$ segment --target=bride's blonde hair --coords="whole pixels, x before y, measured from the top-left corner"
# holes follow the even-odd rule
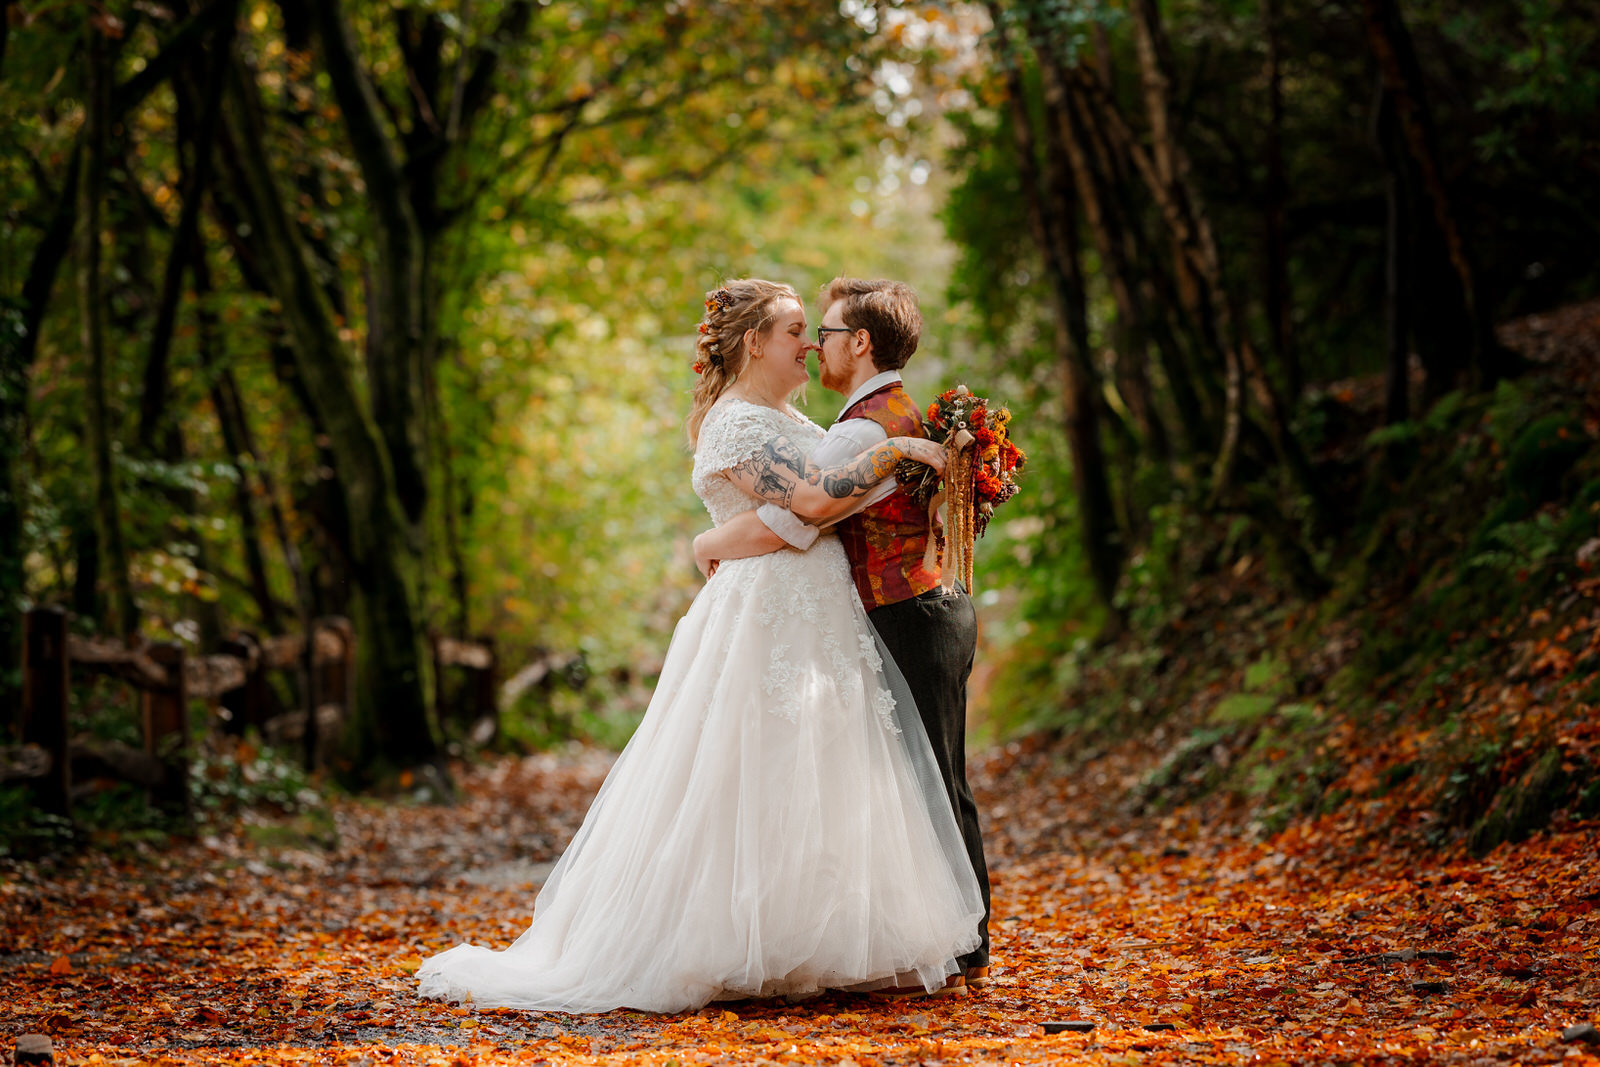
[[[791,286],[761,279],[735,279],[707,293],[697,344],[695,366],[700,376],[693,393],[693,402],[685,425],[691,447],[697,444],[699,430],[707,413],[723,392],[737,380],[749,359],[743,339],[748,331],[764,332],[773,320],[773,305],[782,298],[800,299]]]

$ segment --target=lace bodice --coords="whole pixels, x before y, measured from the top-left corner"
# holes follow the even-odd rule
[[[821,670],[831,678],[835,698],[845,703],[863,702],[887,732],[899,733],[894,717],[895,697],[882,681],[883,663],[866,617],[860,610],[845,555],[836,537],[823,537],[808,551],[784,550],[723,563],[699,598],[711,612],[738,618],[742,624],[726,628],[718,660],[732,662],[734,640],[750,638],[757,626],[767,642],[759,669],[769,712],[794,722],[807,695],[816,700],[816,689],[801,683]],[[787,414],[735,398],[724,398],[703,422],[696,450],[692,484],[717,526],[763,503],[733,483],[726,472],[759,452],[772,439],[784,435],[809,455],[825,434],[822,428],[799,413]]]
[[[791,408],[792,415],[786,415],[771,408],[732,397],[723,397],[711,410],[702,424],[694,457],[691,485],[706,507],[714,524],[721,525],[740,513],[757,507],[763,502],[735,485],[727,476],[727,471],[760,452],[766,443],[779,436],[785,436],[809,454],[824,435],[822,428]]]

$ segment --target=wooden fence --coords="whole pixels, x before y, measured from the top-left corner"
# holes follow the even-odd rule
[[[213,723],[236,733],[253,726],[274,742],[303,741],[311,765],[349,705],[352,689],[356,636],[348,619],[333,617],[315,620],[309,641],[303,632],[259,639],[238,633],[213,655],[193,656],[177,643],[138,643],[69,634],[67,612],[45,606],[26,613],[21,720],[23,746],[0,760],[0,779],[29,779],[42,810],[70,815],[74,763],[90,765],[121,779],[148,786],[157,802],[170,810],[187,811],[189,702],[205,701]],[[123,680],[138,692],[143,750],[70,738],[68,714],[72,668]],[[467,674],[454,702],[455,718],[476,724],[473,739],[487,741],[498,726],[498,661],[493,643],[434,637],[431,641],[440,718],[447,716],[445,671],[456,668]],[[302,708],[285,709],[269,679],[270,671],[298,670]]]

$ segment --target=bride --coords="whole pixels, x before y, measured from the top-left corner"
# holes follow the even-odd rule
[[[421,996],[483,1005],[579,1012],[695,1009],[714,999],[890,987],[944,990],[960,955],[975,948],[982,899],[910,694],[866,619],[837,538],[823,536],[805,553],[792,549],[720,563],[674,632],[656,690],[641,724],[608,775],[578,832],[537,897],[530,927],[502,952],[464,943],[427,959],[418,971]],[[697,351],[700,377],[687,427],[695,449],[692,484],[717,525],[770,499],[815,521],[839,514],[907,457],[942,466],[939,448],[923,438],[895,437],[841,466],[819,471],[805,456],[824,432],[789,405],[788,397],[808,380],[805,310],[789,286],[749,279],[730,282],[708,295]]]

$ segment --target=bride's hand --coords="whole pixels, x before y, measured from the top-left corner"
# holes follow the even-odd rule
[[[714,574],[719,565],[720,560],[712,558],[707,554],[704,547],[707,534],[703,533],[694,538],[694,550],[696,567],[707,580]]]

